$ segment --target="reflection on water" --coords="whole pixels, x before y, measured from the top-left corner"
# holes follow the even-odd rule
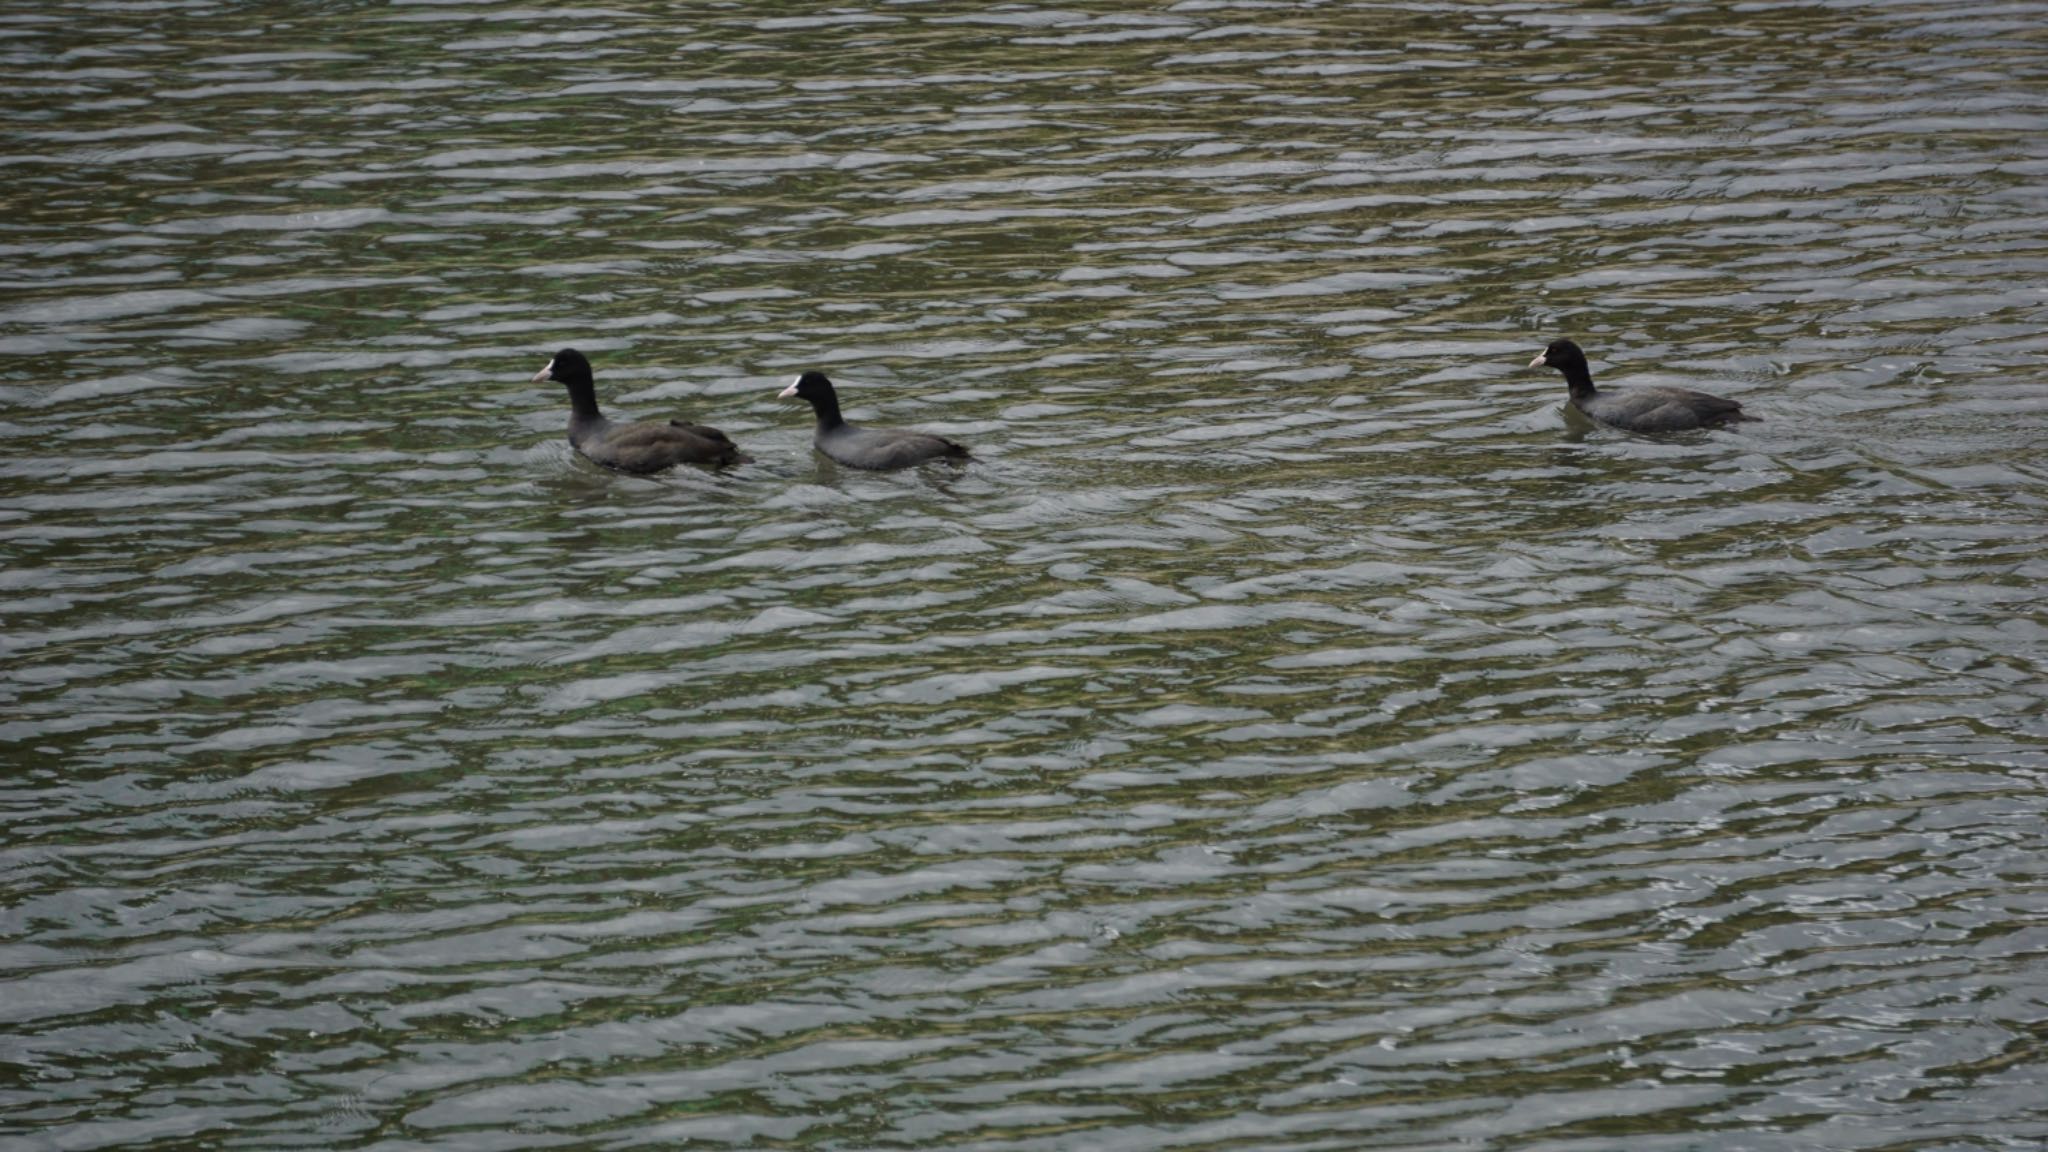
[[[2048,1138],[2042,1083],[2043,577],[2048,61],[2038,3],[1845,6],[940,8],[645,8],[48,6],[0,21],[10,212],[0,239],[0,692],[5,694],[0,1130],[30,1148],[347,1145],[351,1147],[1604,1148],[2022,1147]],[[566,398],[527,377],[565,342],[591,352],[608,411],[714,423],[755,457],[739,469],[636,478],[593,470],[565,445]],[[1556,334],[1584,342],[1602,383],[1706,386],[1764,417],[1735,431],[1653,441],[1568,420],[1557,376],[1522,366]],[[831,371],[854,419],[937,431],[975,446],[965,472],[858,474],[815,457],[807,415],[772,394],[805,367]]]

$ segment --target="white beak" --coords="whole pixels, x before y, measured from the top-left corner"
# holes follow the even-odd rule
[[[1535,367],[1542,366],[1546,363],[1547,355],[1547,350],[1538,354],[1530,361],[1529,367]]]
[[[552,379],[552,372],[555,362],[551,359],[546,366],[532,378],[532,383],[540,383]]]
[[[777,399],[784,399],[791,398],[797,395],[797,387],[802,377],[799,377],[777,394]]]

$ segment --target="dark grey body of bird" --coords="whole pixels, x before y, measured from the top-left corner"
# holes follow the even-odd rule
[[[965,461],[970,457],[967,448],[937,435],[912,431],[860,428],[843,420],[833,384],[822,372],[806,372],[778,394],[779,398],[802,398],[810,403],[816,415],[815,448],[835,462],[851,467],[875,471],[898,470],[938,459]]]
[[[1657,433],[1687,431],[1756,418],[1744,413],[1740,402],[1694,390],[1660,386],[1634,387],[1617,391],[1596,390],[1584,352],[1570,339],[1559,339],[1531,361],[1530,367],[1551,366],[1565,374],[1572,406],[1597,422],[1631,431]]]
[[[533,378],[535,382],[554,380],[566,386],[573,406],[567,436],[573,448],[592,462],[610,469],[637,474],[655,473],[683,464],[722,466],[745,460],[734,443],[717,428],[680,421],[616,423],[602,415],[595,398],[593,373],[586,357],[573,348],[564,348]]]

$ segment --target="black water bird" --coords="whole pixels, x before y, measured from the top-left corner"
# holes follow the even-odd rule
[[[842,418],[834,385],[822,372],[806,371],[778,394],[778,398],[802,398],[810,403],[816,414],[815,448],[831,459],[849,467],[878,471],[900,469],[939,459],[964,461],[970,457],[967,448],[937,435],[908,431],[860,428],[847,422]]]
[[[1572,340],[1559,338],[1530,362],[1530,367],[1548,366],[1561,370],[1569,386],[1569,403],[1594,421],[1631,431],[1654,433],[1685,431],[1756,418],[1743,413],[1740,402],[1693,390],[1661,386],[1634,387],[1619,391],[1596,391],[1585,354]]]
[[[639,474],[659,472],[680,464],[724,466],[745,460],[734,443],[717,428],[677,421],[616,424],[603,416],[596,401],[592,369],[585,355],[572,348],[564,348],[533,378],[533,382],[558,381],[566,387],[573,407],[567,433],[571,446],[594,463],[615,470]]]

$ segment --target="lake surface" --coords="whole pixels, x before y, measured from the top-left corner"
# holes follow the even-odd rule
[[[2038,1149],[2048,1118],[2048,3],[650,5],[570,9],[475,3],[362,5],[14,4],[0,11],[7,214],[0,228],[0,802],[0,1134],[10,1148],[1601,1149]],[[565,444],[566,397],[529,377],[565,344],[589,352],[610,413],[714,423],[752,454],[744,467],[637,478],[593,469]],[[1656,439],[1587,426],[1530,356],[1561,334],[1585,344],[1602,383],[1707,387],[1763,417],[1736,430]],[[974,447],[972,465],[877,476],[815,457],[806,410],[773,394],[804,368],[831,372],[854,419],[937,431]]]

